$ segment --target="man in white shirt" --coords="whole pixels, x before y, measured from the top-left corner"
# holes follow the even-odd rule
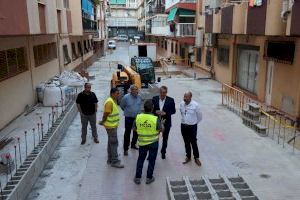
[[[192,93],[187,91],[184,95],[184,100],[180,104],[180,110],[182,118],[181,123],[181,132],[184,140],[186,153],[186,158],[183,164],[189,163],[191,160],[191,148],[192,148],[195,161],[195,163],[199,166],[201,166],[201,163],[199,159],[199,152],[197,144],[197,127],[198,123],[202,120],[202,114],[200,110],[199,105],[198,103],[192,100]]]

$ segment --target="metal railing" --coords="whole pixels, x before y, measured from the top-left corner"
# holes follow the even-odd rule
[[[156,6],[158,7],[149,8],[148,14],[150,15],[148,16],[153,16],[157,14],[165,14],[165,6]]]
[[[194,23],[178,23],[177,26],[177,36],[195,36],[196,32],[196,24]]]
[[[300,131],[297,125],[296,119],[291,117],[284,113],[267,106],[260,102],[256,101],[250,97],[244,92],[238,89],[223,83],[222,86],[222,105],[226,106],[230,110],[234,112],[241,117],[244,109],[247,109],[247,103],[254,103],[260,106],[260,111],[259,122],[266,127],[266,136],[267,136],[274,140],[276,139],[278,144],[281,144],[284,149],[287,143],[292,146],[292,151],[295,152],[295,148],[300,150]]]

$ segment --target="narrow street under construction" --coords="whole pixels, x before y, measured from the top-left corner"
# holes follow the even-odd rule
[[[125,169],[115,169],[107,165],[106,161],[107,151],[106,153],[107,136],[103,127],[97,125],[100,143],[95,145],[89,129],[86,145],[80,145],[81,126],[79,114],[75,118],[62,141],[54,153],[38,179],[27,199],[48,200],[58,199],[71,200],[100,200],[124,200],[143,199],[148,200],[153,199],[158,200],[167,199],[166,185],[167,177],[171,180],[181,180],[183,176],[187,176],[190,180],[201,179],[202,176],[212,178],[241,176],[259,199],[274,200],[298,200],[300,195],[300,152],[287,144],[283,148],[271,134],[267,137],[262,137],[242,123],[242,120],[237,113],[233,112],[222,104],[222,85],[215,81],[205,78],[201,79],[202,75],[192,69],[187,70],[193,74],[192,78],[182,73],[179,66],[172,66],[169,71],[169,76],[157,71],[161,79],[160,85],[166,85],[169,89],[168,95],[175,99],[177,113],[173,117],[173,125],[171,129],[167,151],[166,159],[162,160],[158,155],[154,175],[156,180],[152,185],[146,185],[143,180],[142,185],[136,185],[133,181],[138,154],[137,150],[130,150],[128,156],[124,158],[122,149],[124,129],[124,119],[122,118],[118,132],[120,157],[125,165]],[[202,166],[198,167],[194,162],[185,165],[181,164],[185,157],[184,145],[180,130],[180,119],[179,104],[183,98],[183,94],[187,91],[191,91],[194,99],[200,104],[203,115],[203,121],[199,124],[198,141]],[[129,64],[128,49],[127,43],[117,44],[116,50],[93,63],[88,69],[89,75],[94,75],[95,79],[91,80],[92,88],[99,100],[99,109],[97,115],[97,121],[101,117],[103,110],[102,106],[104,101],[109,94],[111,75],[117,68],[116,63]]]

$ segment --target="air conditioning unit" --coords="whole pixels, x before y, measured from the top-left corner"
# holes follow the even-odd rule
[[[206,40],[206,46],[211,47],[216,46],[216,42],[217,42],[216,38],[216,34],[210,33],[209,33],[205,36],[207,37]]]
[[[202,28],[197,30],[196,29],[196,33],[195,46],[198,47],[203,47],[204,33],[204,29]]]

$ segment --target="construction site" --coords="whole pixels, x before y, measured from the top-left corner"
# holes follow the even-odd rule
[[[10,159],[12,167],[8,167],[7,172],[3,170],[1,177],[1,199],[39,199],[43,200],[68,199],[167,199],[179,200],[196,199],[263,199],[271,200],[299,199],[300,191],[300,156],[298,134],[298,128],[287,119],[264,111],[260,105],[244,96],[240,91],[211,79],[209,75],[192,68],[183,70],[183,66],[162,61],[162,67],[155,67],[155,73],[160,82],[154,83],[155,87],[166,85],[169,89],[168,95],[174,98],[177,112],[172,118],[173,122],[170,133],[166,159],[157,158],[154,174],[156,181],[150,185],[143,184],[139,185],[134,184],[133,180],[138,151],[131,149],[128,156],[123,156],[121,147],[123,142],[124,126],[123,116],[118,130],[120,158],[124,164],[124,169],[111,168],[106,162],[106,150],[107,136],[103,127],[97,126],[100,144],[94,144],[89,129],[86,144],[80,146],[81,128],[80,118],[74,103],[76,96],[80,89],[68,95],[68,103],[62,106],[46,108],[38,106],[27,114],[21,116],[1,131],[1,134],[13,139],[0,152],[10,152]],[[129,43],[117,43],[117,49],[96,61],[87,69],[92,87],[99,101],[99,108],[96,120],[100,120],[103,110],[102,106],[109,93],[111,86],[112,74],[118,71],[118,64],[130,66],[128,53]],[[194,101],[199,102],[203,116],[203,121],[199,124],[198,137],[198,142],[202,167],[197,166],[194,162],[183,166],[182,162],[185,156],[184,145],[180,130],[180,119],[179,104],[183,98],[183,94],[188,91],[192,91]]]
[[[300,64],[300,0],[102,0],[40,0],[36,1],[0,0],[0,200],[300,200]]]

